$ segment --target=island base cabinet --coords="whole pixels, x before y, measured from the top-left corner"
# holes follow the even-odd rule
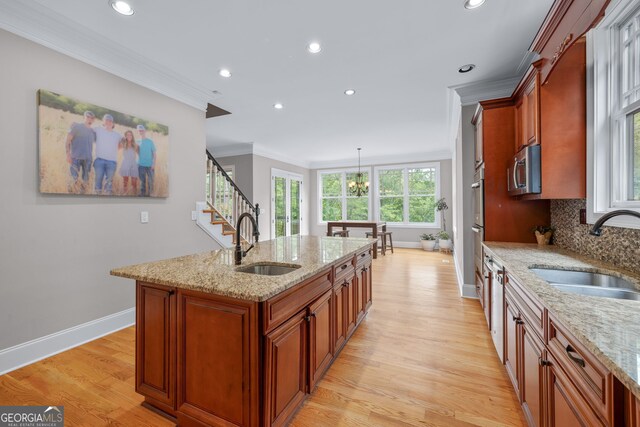
[[[265,362],[265,424],[269,426],[281,426],[286,424],[288,420],[305,398],[307,387],[307,348],[308,344],[307,327],[308,320],[307,311],[303,310],[267,335],[265,346],[266,355]]]
[[[259,421],[259,396],[251,391],[258,389],[259,357],[255,350],[258,346],[258,326],[257,303],[247,302],[219,296],[209,296],[201,293],[181,290],[178,296],[178,349],[177,353],[178,409],[178,425],[194,425],[198,422],[205,425],[246,426],[257,426]]]
[[[136,333],[136,391],[145,397],[147,403],[175,417],[176,403],[176,385],[175,381],[176,355],[175,336],[176,300],[175,291],[167,287],[137,281]]]
[[[521,395],[522,407],[526,418],[530,427],[540,427],[544,425],[544,366],[548,363],[546,359],[546,351],[542,342],[536,335],[531,332],[526,321],[521,324],[522,337],[521,339],[522,351],[522,368],[521,372],[522,376],[520,383],[521,387]]]
[[[346,297],[348,299],[345,286],[341,283],[333,287],[334,326],[334,351],[336,355],[346,342],[346,334],[345,299]]]
[[[309,307],[308,311],[309,331],[309,392],[313,391],[316,384],[329,367],[333,359],[334,353],[333,333],[332,332],[334,320],[334,310],[332,302],[332,291],[328,291]]]

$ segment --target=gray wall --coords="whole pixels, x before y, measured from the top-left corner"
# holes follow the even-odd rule
[[[233,165],[235,168],[235,174],[234,181],[246,197],[253,203],[253,154],[249,154],[223,157],[217,157],[215,151],[211,152],[211,153],[216,159],[221,166],[226,166]]]
[[[0,271],[3,295],[0,299],[0,350],[5,348],[130,308],[134,306],[134,281],[109,276],[109,270],[114,267],[213,249],[217,247],[190,219],[196,201],[203,199],[205,132],[204,113],[0,29],[0,50],[4,59],[0,72],[0,127],[2,134],[0,145],[0,180],[3,184],[0,208]],[[170,196],[166,199],[114,198],[43,195],[38,192],[37,121],[36,92],[40,87],[116,110],[140,116],[168,125],[170,130]],[[150,222],[142,225],[138,219],[142,210],[149,211]]]
[[[415,163],[436,162],[440,163],[441,197],[445,197],[450,209],[446,211],[446,217],[447,229],[450,233],[452,229],[452,163],[449,158],[444,160],[424,160]],[[319,169],[310,170],[310,205],[311,223],[310,233],[314,235],[326,235],[326,224],[319,224],[318,211],[318,188],[317,177]],[[406,242],[419,245],[419,236],[424,233],[437,233],[441,229],[421,228],[404,228],[388,226],[388,231],[393,231],[393,238],[394,242]],[[350,231],[350,236],[354,237],[359,236],[364,236],[366,230],[361,230],[355,229]],[[374,166],[383,166],[383,164],[378,164],[374,165],[366,165],[367,167]],[[329,168],[332,169],[341,169],[339,168]]]
[[[259,203],[261,208],[260,223],[259,225],[261,232],[260,240],[268,240],[272,238],[271,233],[271,169],[274,168],[298,174],[303,176],[302,202],[301,211],[302,220],[301,235],[309,235],[309,217],[310,173],[309,169],[293,165],[269,158],[257,155],[253,155],[253,198],[255,203]]]
[[[456,216],[456,232],[455,240],[456,250],[455,255],[458,266],[462,267],[464,284],[474,285],[474,234],[471,230],[474,220],[474,210],[472,202],[473,196],[471,186],[473,182],[475,170],[475,157],[474,150],[475,132],[471,121],[476,109],[476,105],[462,107],[461,116],[461,124],[456,142],[455,164],[456,198],[455,202]]]

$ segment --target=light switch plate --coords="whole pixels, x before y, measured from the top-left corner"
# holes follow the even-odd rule
[[[191,211],[191,219],[195,221],[196,219],[197,221],[197,211]]]
[[[140,216],[140,222],[144,224],[149,222],[149,215],[148,211],[141,211]]]

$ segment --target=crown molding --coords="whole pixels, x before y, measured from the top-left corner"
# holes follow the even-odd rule
[[[447,160],[452,158],[452,154],[451,150],[437,150],[439,151],[411,153],[396,155],[391,155],[367,157],[361,159],[361,165],[374,165],[379,166],[389,164],[418,163],[441,160]],[[322,169],[342,167],[357,167],[357,162],[355,157],[343,160],[310,162],[309,169]]]
[[[488,100],[492,99],[510,97],[522,77],[514,77],[512,78],[495,81],[483,81],[462,85],[452,86],[451,89],[454,89],[460,97],[460,101],[462,106],[472,105],[480,101]]]
[[[112,74],[181,102],[202,111],[206,111],[207,105],[216,98],[211,90],[200,85],[147,58],[143,57],[122,45],[114,45],[95,32],[42,5],[26,1],[0,0],[0,28]]]
[[[274,160],[286,163],[307,169],[311,169],[311,162],[305,161],[301,159],[297,159],[289,156],[263,147],[256,143],[253,147],[253,154],[268,158]]]

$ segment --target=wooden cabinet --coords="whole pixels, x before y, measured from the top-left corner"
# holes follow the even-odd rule
[[[328,368],[334,356],[334,346],[333,335],[334,323],[337,319],[334,313],[334,307],[332,299],[332,291],[328,291],[312,304],[308,307],[309,333],[309,392],[313,391],[317,382],[322,376]]]
[[[138,282],[136,289],[137,294],[136,327],[136,391],[144,396],[147,402],[163,410],[171,415],[175,415],[176,405],[176,384],[175,380],[176,360],[176,291],[168,287]]]
[[[358,322],[362,320],[371,301],[370,292],[371,294],[371,273],[370,264],[366,264],[359,266],[356,272],[357,283],[355,303],[356,305],[355,309],[357,314],[356,317]]]
[[[523,93],[523,104],[524,108],[523,131],[524,141],[525,145],[531,145],[539,143],[540,139],[540,117],[539,86],[539,75],[536,69],[534,68],[530,77],[528,80]]]
[[[522,147],[526,145],[523,128],[525,107],[524,106],[523,98],[521,97],[516,99],[514,108],[515,132],[515,142],[514,153],[519,152]]]
[[[267,335],[265,345],[266,350],[265,365],[266,402],[265,409],[266,415],[269,425],[276,426],[284,425],[303,400],[307,391],[307,351],[308,339],[307,332],[308,328],[307,311],[303,310]]]
[[[177,353],[178,425],[194,423],[193,419],[207,425],[228,425],[245,426],[257,424],[259,416],[258,407],[259,396],[251,392],[259,388],[259,356],[253,349],[258,346],[258,328],[257,303],[244,301],[198,292],[179,290],[178,294],[177,325]],[[294,363],[289,358],[286,363]]]
[[[521,324],[521,368],[521,399],[523,411],[530,426],[540,427],[544,425],[544,367],[546,364],[546,351],[542,342],[531,329],[525,320]]]
[[[357,279],[355,274],[344,279],[343,286],[343,301],[345,308],[344,317],[345,317],[347,340],[354,331],[357,321],[357,309],[356,305],[357,291]]]
[[[339,283],[333,287],[333,294],[334,318],[334,350],[336,354],[339,352],[345,343],[347,334],[346,329],[346,319],[345,315],[346,309],[346,304],[345,302],[348,297],[345,293],[348,291],[342,283]]]
[[[475,124],[474,152],[475,156],[475,167],[478,168],[483,162],[483,152],[484,148],[483,143],[483,125],[482,112],[480,111],[476,119]]]

